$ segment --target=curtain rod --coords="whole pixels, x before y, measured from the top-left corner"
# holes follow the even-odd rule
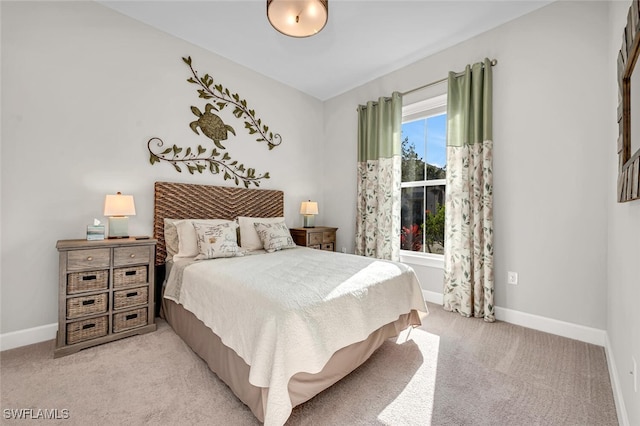
[[[448,77],[446,77],[441,79],[421,86],[404,92],[399,93],[403,96],[435,85],[444,82],[448,80]],[[493,59],[489,62],[492,67],[497,65],[498,62],[497,59]],[[464,72],[460,72],[455,74],[456,78],[464,74]],[[359,110],[360,107],[365,107],[364,105],[360,105],[356,110]],[[377,101],[372,103],[377,104]]]
[[[448,80],[448,77],[446,77],[441,79],[421,86],[401,93],[404,96],[411,93],[427,88],[446,81]],[[497,59],[494,59],[490,61],[491,66],[496,66],[498,62]],[[464,74],[464,72],[460,72],[456,74],[456,78]]]

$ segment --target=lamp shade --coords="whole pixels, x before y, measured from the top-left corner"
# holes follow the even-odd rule
[[[318,206],[317,202],[307,201],[308,202],[303,202],[301,203],[300,214],[305,215],[317,215],[318,213]]]
[[[272,26],[278,31],[288,36],[295,37],[306,37],[314,35],[323,29],[328,19],[328,0],[267,0],[267,17]]]
[[[136,214],[133,196],[129,195],[123,195],[119,192],[115,195],[106,195],[105,199],[104,208],[104,216],[131,216]]]

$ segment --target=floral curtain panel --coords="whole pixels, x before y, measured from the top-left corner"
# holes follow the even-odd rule
[[[357,179],[356,243],[355,254],[389,260],[399,260],[400,247],[401,157],[402,95],[395,91],[390,98],[379,98],[377,102],[372,101],[358,107],[358,156]]]
[[[463,316],[481,317],[488,322],[495,322],[494,303],[493,238],[492,111],[492,73],[489,58],[483,62],[468,66],[462,74],[449,73],[448,82],[447,131],[447,187],[445,209],[444,310],[460,312]]]

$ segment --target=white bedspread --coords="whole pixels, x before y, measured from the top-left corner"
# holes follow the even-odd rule
[[[183,305],[214,332],[250,366],[249,382],[255,386],[269,388],[265,417],[265,425],[281,425],[285,423],[292,410],[287,388],[289,379],[298,372],[318,373],[335,351],[350,344],[366,339],[370,333],[413,309],[427,313],[418,280],[413,270],[407,265],[357,256],[304,248],[297,248],[265,254],[192,262],[186,266],[177,264],[172,268],[165,290],[165,297]]]

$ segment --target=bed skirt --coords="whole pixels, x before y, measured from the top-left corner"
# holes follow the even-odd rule
[[[224,382],[228,385],[237,397],[250,408],[257,419],[264,423],[266,402],[268,397],[268,388],[257,387],[249,383],[250,366],[230,348],[224,345],[219,337],[194,315],[179,304],[163,298],[162,303],[164,317],[174,330],[192,350],[206,362],[211,370]],[[421,324],[418,312],[414,310],[402,315],[395,321],[385,325],[370,334],[367,339],[347,346],[334,353],[320,373],[313,374],[301,372],[294,375],[289,381],[288,390],[293,407],[303,403],[340,380],[367,360],[387,339],[398,336],[400,332],[409,326]]]

